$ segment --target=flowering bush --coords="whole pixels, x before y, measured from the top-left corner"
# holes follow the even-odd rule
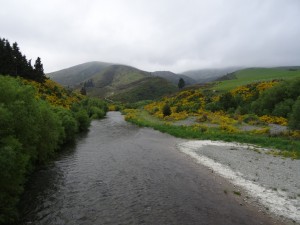
[[[246,100],[252,97],[253,97],[254,93],[250,91],[250,88],[246,86],[241,86],[239,87],[238,87],[230,91],[230,94],[231,92],[232,96],[235,96],[240,95],[244,101],[245,100]]]
[[[278,124],[284,126],[288,125],[287,124],[287,120],[286,118],[273,116],[268,115],[264,115],[258,118],[260,119],[260,120],[266,123],[271,124]]]
[[[280,82],[273,80],[275,81],[267,81],[258,83],[256,89],[257,89],[259,93],[261,93],[266,90],[271,88],[278,84]]]
[[[192,126],[192,129],[193,131],[206,132],[208,128],[207,126],[198,124],[196,124]]]
[[[125,114],[125,120],[137,119],[137,110],[135,109],[126,109],[123,111]]]
[[[167,120],[174,120],[176,121],[186,119],[188,117],[188,113],[187,113],[184,111],[182,112],[177,113],[175,112],[170,115],[165,117],[164,119]]]
[[[300,130],[295,130],[290,132],[290,137],[297,139],[300,139]]]
[[[61,86],[57,83],[49,79],[45,80],[45,82],[43,83],[39,83],[35,81],[29,80],[25,80],[25,79],[21,81],[25,84],[28,84],[32,86],[37,90],[37,94],[36,97],[39,98],[43,99],[50,103],[51,105],[56,106],[61,106],[68,109],[75,103],[77,103],[84,98],[81,94],[69,91]]]
[[[251,131],[252,133],[257,134],[269,134],[270,132],[270,128],[268,127],[264,127],[266,128],[258,129]]]
[[[229,133],[237,133],[238,131],[239,130],[235,127],[227,124],[221,124],[220,127],[220,129]]]

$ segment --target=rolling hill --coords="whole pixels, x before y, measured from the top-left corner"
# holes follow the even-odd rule
[[[236,71],[241,69],[241,67],[227,67],[229,68],[224,68],[206,69],[192,70],[181,73],[193,79],[198,83],[205,83],[213,81],[225,75]]]
[[[64,86],[68,86],[73,87],[88,79],[101,72],[106,68],[112,65],[113,64],[102,62],[98,62],[94,61],[96,62],[89,62],[78,65],[68,68],[54,72],[46,74],[49,78],[63,85]]]
[[[182,78],[185,82],[186,85],[191,85],[197,83],[194,79],[188,76],[181,74],[176,74],[172,72],[168,71],[156,71],[152,73],[152,75],[160,77],[165,79],[171,82],[176,85],[177,85],[180,78]]]
[[[148,100],[155,99],[167,94],[175,92],[178,81],[181,76],[170,72],[156,72],[155,74],[137,69],[133,67],[124,65],[117,65],[99,62],[89,62],[58,71],[53,73],[47,74],[50,78],[65,86],[68,86],[79,90],[84,87],[88,96],[113,99],[128,102],[143,100]],[[185,77],[187,84],[194,82],[190,77]]]
[[[104,98],[126,102],[131,102],[143,100],[149,100],[158,98],[166,94],[172,93],[177,90],[176,86],[170,82],[162,78],[153,76],[150,72],[143,71],[133,67],[122,65],[109,65],[104,68],[102,67],[100,72],[95,73],[95,70],[89,69],[87,64],[83,64],[71,69],[73,72],[72,77],[72,81],[78,81],[72,83],[74,88],[79,90],[84,87],[88,96]],[[79,71],[94,71],[91,73],[79,74],[80,78],[76,78],[76,69]],[[90,66],[94,68],[95,64],[91,62]],[[72,74],[66,69],[65,71],[69,74]],[[71,85],[71,83],[66,83],[67,85]],[[84,69],[80,68],[84,65]]]
[[[240,70],[222,77],[218,79],[218,80],[214,86],[213,89],[220,91],[226,91],[234,88],[240,86],[249,84],[253,82],[262,81],[275,80],[273,79],[283,80],[287,80],[296,78],[300,77],[300,69],[297,67],[277,67],[275,68],[251,68]]]

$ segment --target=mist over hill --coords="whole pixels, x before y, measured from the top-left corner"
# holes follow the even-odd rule
[[[193,79],[198,83],[204,83],[208,82],[213,81],[223,76],[228,74],[239,70],[243,68],[244,67],[227,67],[225,68],[217,68],[205,69],[191,70],[183,72],[182,74],[187,76]]]
[[[156,71],[151,74],[155,76],[161,77],[171,82],[176,85],[178,84],[180,78],[184,79],[186,85],[191,85],[197,83],[197,81],[190,77],[182,74],[176,74],[172,72],[168,71]]]
[[[49,73],[47,75],[48,77],[57,82],[65,86],[74,86],[90,78],[103,71],[107,67],[112,65],[113,64],[109,63],[95,61],[93,62],[89,62],[81,64],[64,69],[55,72]]]

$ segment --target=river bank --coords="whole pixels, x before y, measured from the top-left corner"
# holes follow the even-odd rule
[[[197,162],[209,168],[214,172],[228,180],[239,188],[244,190],[245,194],[240,197],[246,202],[250,202],[258,204],[266,210],[275,215],[289,219],[300,224],[300,160],[292,160],[287,158],[275,157],[267,153],[266,149],[255,147],[250,145],[212,141],[190,141],[181,143],[177,146],[180,151],[190,156]],[[242,192],[236,192],[238,196]]]

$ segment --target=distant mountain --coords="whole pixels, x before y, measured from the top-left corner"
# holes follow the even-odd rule
[[[177,85],[180,78],[184,79],[186,85],[191,85],[197,83],[195,80],[185,75],[181,74],[176,74],[172,72],[168,71],[157,71],[152,73],[152,75],[156,76],[161,77],[171,82],[176,85]]]
[[[79,84],[84,81],[92,77],[101,72],[106,68],[112,65],[113,64],[102,62],[98,62],[94,61],[96,62],[89,62],[78,65],[58,71],[46,74],[49,77],[53,80],[65,86],[69,86],[72,87]]]
[[[190,77],[199,83],[204,83],[213,81],[223,76],[236,71],[242,69],[242,67],[230,67],[226,68],[222,68],[210,69],[206,69],[192,70],[181,73],[183,74],[189,77]]]
[[[159,77],[154,76],[149,72],[143,71],[133,67],[124,65],[115,65],[107,63],[97,62],[91,62],[82,64],[49,74],[48,75],[50,78],[66,86],[69,86],[79,90],[83,87],[87,90],[87,96],[91,96],[105,98],[126,102],[130,102],[155,99],[167,94],[173,93],[177,90],[176,86],[167,80]]]
[[[108,67],[102,72],[97,74],[80,85],[86,87],[87,93],[90,96],[100,97],[104,98],[108,98],[112,100],[116,100],[124,102],[133,102],[143,100],[150,100],[158,98],[164,95],[172,93],[177,90],[176,86],[170,82],[162,78],[158,77],[154,77],[151,73],[144,71],[138,69],[133,67],[121,65],[113,65]]]
[[[88,95],[92,96],[103,97],[109,97],[117,93],[121,90],[126,89],[131,84],[148,77],[151,77],[151,73],[140,70],[133,67],[121,65],[113,65],[108,67],[101,72],[80,83],[78,88],[81,88],[83,86],[86,88]]]

